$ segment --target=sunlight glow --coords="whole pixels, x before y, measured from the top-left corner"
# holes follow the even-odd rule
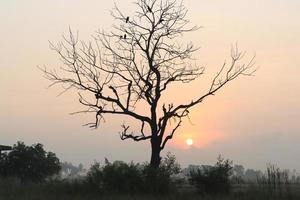
[[[193,139],[189,138],[187,139],[186,140],[186,144],[189,146],[193,145]]]

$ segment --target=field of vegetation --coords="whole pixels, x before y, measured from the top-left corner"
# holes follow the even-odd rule
[[[159,168],[154,168],[148,163],[127,163],[120,161],[109,162],[106,158],[102,165],[96,162],[86,171],[81,164],[77,167],[67,162],[61,163],[54,153],[45,151],[42,144],[37,144],[30,146],[26,146],[23,142],[18,142],[9,153],[2,154],[0,158],[0,199],[7,200],[84,200],[109,199],[113,200],[118,199],[133,200],[143,199],[147,200],[158,199],[175,200],[179,199],[192,200],[196,199],[211,200],[228,200],[235,199],[248,200],[263,199],[265,200],[300,199],[300,188],[299,177],[296,173],[292,174],[286,170],[282,170],[274,165],[268,164],[266,172],[251,170],[244,171],[243,167],[239,165],[233,165],[232,161],[219,157],[215,165],[211,166],[206,165],[196,166],[191,166],[182,170],[172,153],[162,159]]]
[[[209,200],[271,200],[295,199],[296,200],[300,199],[300,184],[294,184],[290,185],[290,190],[281,193],[279,192],[273,192],[267,187],[261,187],[257,185],[241,185],[235,186],[229,194],[200,194],[194,190],[183,188],[175,188],[171,193],[165,194],[130,194],[122,193],[124,194],[110,193],[110,194],[92,191],[89,191],[77,182],[66,182],[56,181],[40,184],[30,183],[32,184],[21,185],[13,180],[2,180],[0,184],[0,199],[7,200],[80,200],[97,200],[101,199],[114,200],[161,200],[178,200],[182,199],[187,200],[194,200],[198,199]]]

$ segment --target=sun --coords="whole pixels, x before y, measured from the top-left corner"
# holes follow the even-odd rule
[[[187,139],[186,140],[186,144],[189,146],[193,145],[193,139],[189,138]]]

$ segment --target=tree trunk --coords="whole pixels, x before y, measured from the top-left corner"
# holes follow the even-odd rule
[[[151,157],[150,166],[156,169],[159,167],[161,159],[160,154],[161,151],[160,146],[160,142],[158,138],[153,139],[152,137],[151,142]]]

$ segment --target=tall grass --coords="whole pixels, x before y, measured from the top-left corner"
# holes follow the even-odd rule
[[[86,187],[85,183],[80,180],[74,181],[58,180],[54,180],[40,184],[33,183],[21,184],[18,180],[11,178],[13,179],[0,179],[0,199],[3,200],[103,200],[169,200],[210,200],[286,200],[300,200],[300,185],[292,184],[289,185],[290,190],[288,193],[282,191],[282,193],[276,192],[271,193],[266,185],[259,184],[247,185],[238,190],[233,189],[230,194],[218,194],[220,195],[202,194],[196,193],[195,191],[182,189],[174,189],[173,193],[165,194],[133,194],[101,193],[91,190]]]

